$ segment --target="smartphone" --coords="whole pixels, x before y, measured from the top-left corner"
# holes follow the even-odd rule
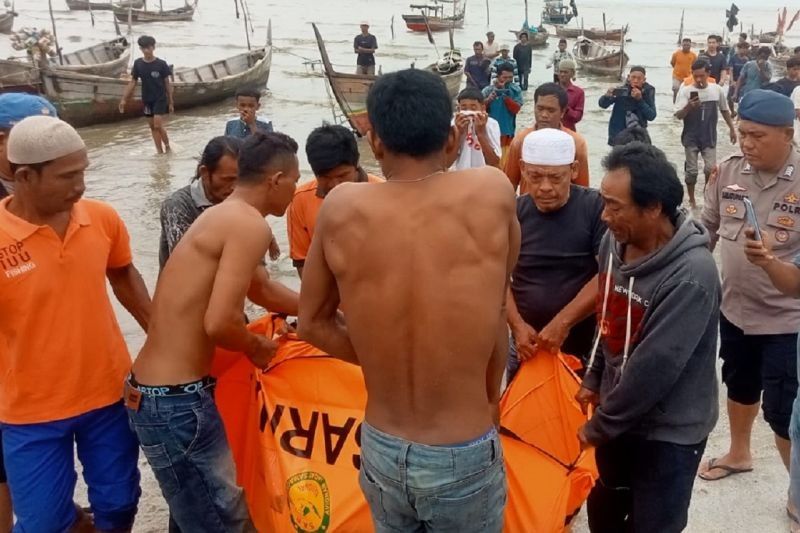
[[[690,99],[700,98],[699,97],[699,92],[697,91],[691,91],[690,94]]]
[[[754,230],[755,241],[756,240],[761,242],[762,238],[759,226],[753,205],[749,198],[745,197],[743,201],[745,207],[746,215],[748,222]]]

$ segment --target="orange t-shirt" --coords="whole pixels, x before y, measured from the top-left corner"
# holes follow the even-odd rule
[[[6,208],[11,198],[5,198],[0,205],[0,348],[0,421],[12,424],[42,423],[69,418],[118,402],[122,395],[123,381],[132,363],[107,292],[106,269],[128,266],[132,260],[128,232],[118,214],[108,204],[84,198],[74,205],[64,241],[48,226],[38,226],[12,215]]]
[[[692,73],[691,66],[697,58],[697,54],[694,52],[685,53],[681,50],[676,50],[672,56],[671,63],[673,66],[673,74],[672,72],[673,79],[682,80],[691,75]]]
[[[525,137],[530,133],[536,130],[534,126],[520,131],[515,136],[510,146],[507,159],[505,164],[504,171],[509,178],[515,189],[519,186],[519,194],[523,195],[528,193],[526,184],[521,179],[520,161],[522,156],[522,147]],[[561,131],[567,133],[573,137],[576,148],[576,160],[578,163],[578,175],[574,183],[585,187],[589,187],[588,146],[585,139],[581,134],[571,130],[562,126]]]
[[[291,257],[295,267],[302,266],[309,251],[315,228],[318,213],[324,199],[317,196],[317,180],[315,179],[301,185],[297,188],[293,199],[287,210],[287,230]],[[384,181],[383,179],[372,175],[367,175],[367,183],[379,183]]]

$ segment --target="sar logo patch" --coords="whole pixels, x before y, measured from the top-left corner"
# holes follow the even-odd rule
[[[727,214],[732,215],[736,214],[738,210],[737,211],[737,207],[733,204],[729,204],[726,208],[725,210]]]
[[[787,166],[783,175],[785,177],[792,177],[795,171],[795,166],[791,164]]]
[[[291,522],[297,533],[323,533],[329,531],[331,506],[329,490],[325,478],[316,472],[302,472],[289,478],[286,483],[288,504]]]
[[[777,223],[783,226],[789,227],[793,227],[795,225],[795,221],[792,217],[786,216],[781,216],[777,218]]]
[[[800,202],[800,197],[796,194],[792,192],[792,193],[787,194],[784,198],[784,202],[791,204],[797,204],[799,200]]]
[[[786,243],[789,239],[789,232],[785,230],[777,230],[775,233],[775,238],[777,242],[782,243]]]

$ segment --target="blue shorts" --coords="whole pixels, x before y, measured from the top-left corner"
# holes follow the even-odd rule
[[[370,508],[376,532],[383,533],[402,531],[432,531],[470,533],[500,533],[503,528],[503,518],[506,501],[506,480],[501,443],[494,428],[482,437],[470,442],[452,446],[432,446],[413,443],[382,432],[363,422],[362,427],[362,460],[359,482]]]
[[[77,518],[73,497],[77,478],[74,461],[76,444],[78,457],[83,467],[83,476],[88,488],[88,496],[96,528],[100,530],[130,529],[133,524],[140,494],[137,441],[129,426],[124,406],[121,402],[71,418],[52,422],[20,425],[2,424],[3,453],[8,481],[16,517],[14,532],[59,532],[68,531]]]

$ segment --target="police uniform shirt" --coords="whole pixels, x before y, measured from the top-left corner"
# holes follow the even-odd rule
[[[800,330],[800,300],[782,294],[774,287],[766,273],[759,267],[749,262],[744,254],[745,232],[748,226],[743,200],[746,196],[753,203],[761,233],[767,235],[775,256],[790,263],[800,251],[800,152],[794,149],[776,176],[754,170],[741,153],[728,157],[719,164],[717,177],[707,186],[702,220],[720,249],[723,296],[721,309],[726,318],[748,335],[773,334],[792,334]]]

